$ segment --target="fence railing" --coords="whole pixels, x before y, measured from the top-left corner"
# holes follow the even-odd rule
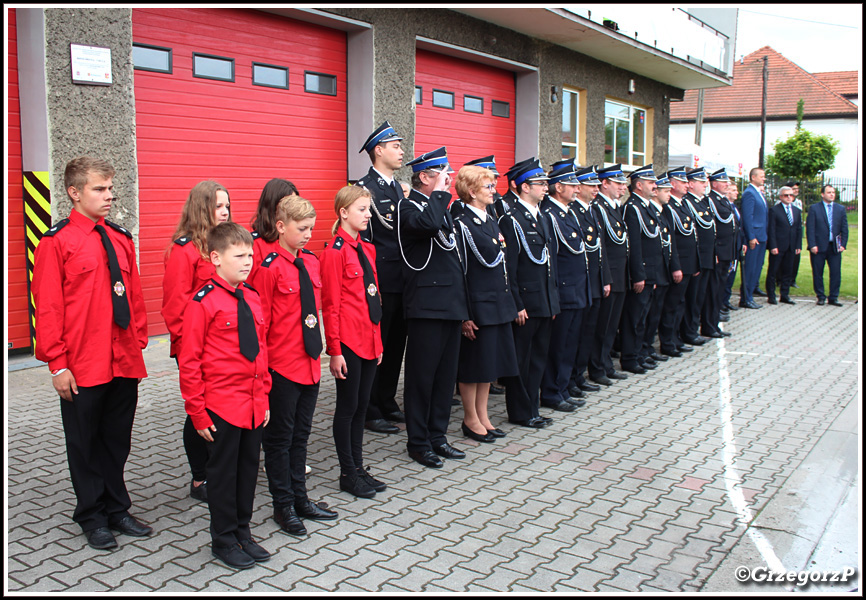
[[[804,212],[813,204],[821,201],[821,191],[825,185],[832,185],[836,190],[836,201],[845,206],[848,211],[859,210],[859,191],[856,179],[832,177],[826,177],[822,175],[813,180],[799,181],[799,193],[798,198],[803,204]],[[773,174],[767,174],[764,185],[764,196],[773,205],[778,199],[778,190],[789,183],[793,179],[780,177]],[[749,183],[747,179],[737,179],[738,188],[742,191]]]

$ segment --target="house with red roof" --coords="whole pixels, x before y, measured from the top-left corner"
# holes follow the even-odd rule
[[[773,142],[788,137],[795,132],[798,100],[804,100],[803,127],[814,133],[830,135],[841,144],[834,168],[825,173],[832,178],[856,179],[860,136],[858,121],[858,71],[809,73],[770,47],[766,46],[734,62],[733,85],[703,90],[703,112],[700,146],[704,151],[718,156],[727,164],[741,165],[741,175],[747,176],[749,169],[758,165],[762,106],[762,73],[764,56],[768,58],[767,109],[764,156],[773,154]],[[693,148],[699,99],[699,90],[686,90],[682,102],[671,102],[669,155],[679,154],[679,148]]]

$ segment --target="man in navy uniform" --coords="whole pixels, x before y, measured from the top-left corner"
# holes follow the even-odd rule
[[[588,366],[602,300],[610,294],[611,284],[611,275],[604,248],[602,231],[603,225],[591,205],[601,183],[596,174],[594,166],[590,166],[576,171],[576,177],[579,183],[577,196],[570,209],[577,219],[584,237],[584,243],[589,272],[592,301],[591,305],[585,309],[576,359],[569,390],[571,397],[581,398],[584,392],[598,391],[601,386],[587,381],[584,375]]]
[[[515,174],[521,171],[530,165],[534,159],[530,158],[519,162],[514,165],[505,173],[508,183],[508,190],[505,195],[500,196],[494,202],[493,206],[496,217],[500,218],[509,212],[517,203],[519,198],[515,181]]]
[[[397,388],[402,365],[407,333],[403,312],[403,279],[400,255],[394,228],[397,205],[404,195],[401,186],[394,178],[395,171],[401,167],[403,159],[402,139],[386,120],[366,140],[360,151],[369,153],[372,165],[368,173],[356,183],[371,191],[371,218],[367,229],[360,233],[363,239],[374,244],[376,251],[376,265],[382,304],[381,334],[384,348],[382,360],[377,369],[365,420],[365,427],[369,430],[381,433],[398,433],[400,429],[388,421],[404,422],[404,416],[396,401]]]
[[[619,324],[626,293],[629,284],[628,263],[629,243],[628,234],[618,201],[627,191],[627,181],[618,163],[597,172],[601,185],[594,201],[594,209],[599,223],[603,224],[604,238],[604,248],[611,277],[611,290],[609,295],[602,300],[588,368],[589,377],[593,382],[608,386],[613,384],[612,379],[627,379],[626,375],[615,371],[610,354]]]
[[[691,278],[685,297],[685,312],[680,328],[682,341],[691,345],[703,345],[708,339],[699,335],[701,313],[710,273],[714,267],[715,223],[709,208],[709,201],[705,195],[707,176],[703,167],[687,170],[688,191],[683,198],[683,202],[689,210],[696,227],[699,273]]]
[[[736,257],[737,225],[735,216],[726,197],[726,193],[730,180],[724,168],[716,171],[709,176],[711,190],[708,196],[708,205],[715,225],[714,264],[707,274],[708,278],[707,291],[701,315],[701,336],[713,338],[729,337],[731,332],[722,331],[719,325],[725,283],[732,264]]]
[[[404,387],[404,403],[406,414],[407,446],[409,456],[418,463],[431,468],[442,468],[441,458],[462,459],[466,454],[448,444],[446,435],[457,372],[462,321],[470,319],[463,263],[459,248],[458,232],[449,211],[451,176],[445,147],[418,156],[407,164],[412,167],[412,190],[408,198],[401,200],[398,206],[398,241],[403,260],[404,284],[404,307],[408,333]]]
[[[577,178],[573,158],[555,163],[548,174],[548,196],[540,204],[541,211],[549,218],[549,224],[554,235],[556,251],[555,257],[558,288],[561,312],[553,322],[549,351],[549,359],[542,378],[540,402],[541,406],[569,413],[587,402],[577,397],[572,398],[569,393],[569,382],[574,365],[585,312],[592,302],[588,263],[583,234],[576,216],[569,208],[576,198],[579,182]]]
[[[519,376],[506,378],[506,404],[509,422],[533,428],[544,428],[551,424],[552,420],[539,414],[539,395],[542,377],[547,362],[553,317],[560,312],[559,297],[556,285],[556,264],[552,255],[556,252],[555,240],[549,222],[540,212],[538,206],[544,197],[547,187],[547,177],[536,157],[522,162],[512,168],[511,176],[519,198],[509,212],[499,219],[499,227],[506,242],[506,266],[512,294],[519,314],[513,326]]]

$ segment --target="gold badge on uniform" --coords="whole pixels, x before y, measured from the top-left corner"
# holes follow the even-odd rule
[[[377,292],[377,288],[375,284],[371,283],[367,288],[367,293],[371,296],[375,296]]]
[[[593,229],[590,225],[587,230],[590,232],[594,231],[593,230]]]
[[[560,214],[561,218],[565,218],[565,214],[564,212],[560,212]]]
[[[572,239],[573,238],[577,237],[577,233],[576,232],[572,232],[571,235]]]
[[[317,317],[313,314],[309,314],[305,319],[304,324],[309,328],[315,328],[318,323]]]
[[[588,235],[586,239],[587,239],[588,242],[591,242],[592,240],[592,236],[590,235]]]
[[[125,287],[122,281],[119,281],[114,284],[113,290],[116,295],[120,297],[124,295],[125,291]]]
[[[395,207],[392,203],[389,208],[390,211],[394,211],[395,209]]]

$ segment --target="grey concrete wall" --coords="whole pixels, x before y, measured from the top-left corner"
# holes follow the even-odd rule
[[[109,218],[129,228],[138,239],[138,177],[135,132],[135,113],[132,58],[132,33],[131,10],[127,8],[46,8],[45,13],[45,56],[52,204],[52,217],[68,215],[71,205],[63,185],[63,173],[67,162],[77,156],[90,155],[108,160],[116,169],[114,183],[117,200]],[[72,84],[70,47],[71,43],[107,47],[111,49],[113,85],[109,86]]]

